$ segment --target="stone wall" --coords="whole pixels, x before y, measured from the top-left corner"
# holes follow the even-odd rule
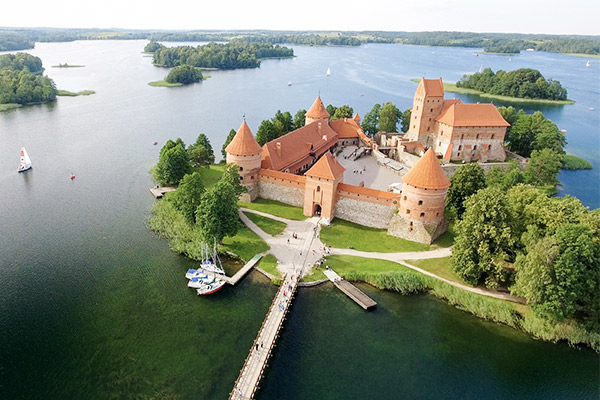
[[[387,229],[396,209],[395,205],[385,205],[348,198],[339,198],[334,211],[334,217],[370,227],[382,229]]]
[[[303,207],[304,201],[304,185],[297,187],[285,186],[281,184],[281,182],[276,183],[268,182],[262,179],[258,182],[258,197],[265,199],[273,200],[297,207]]]
[[[427,222],[409,221],[398,214],[394,214],[390,222],[387,234],[393,236],[412,241],[428,244],[430,244],[448,229],[448,222],[445,218],[438,222]]]

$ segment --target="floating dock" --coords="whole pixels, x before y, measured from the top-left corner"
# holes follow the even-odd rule
[[[173,187],[153,187],[155,188],[151,188],[150,191],[155,198],[162,198],[165,193],[174,191],[177,189]]]
[[[363,309],[368,310],[375,308],[378,304],[363,292],[349,282],[342,278],[336,273],[331,269],[324,269],[323,272],[331,282],[349,297],[362,307]]]

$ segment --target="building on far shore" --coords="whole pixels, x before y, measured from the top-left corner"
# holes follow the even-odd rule
[[[326,223],[336,217],[366,226],[388,230],[388,234],[410,240],[429,244],[447,230],[448,224],[444,216],[445,199],[450,182],[440,164],[440,160],[504,160],[506,156],[502,143],[508,125],[492,104],[464,104],[458,100],[445,100],[442,80],[427,80],[422,78],[415,94],[410,127],[404,137],[383,138],[387,146],[392,146],[400,152],[415,152],[423,155],[414,165],[402,178],[404,183],[400,193],[377,190],[343,183],[344,168],[333,155],[342,147],[353,145],[372,150],[384,158],[377,143],[365,135],[360,125],[360,116],[332,121],[319,96],[306,114],[305,126],[260,146],[244,121],[226,149],[226,161],[237,165],[241,182],[249,191],[243,196],[245,201],[252,201],[258,197],[278,201],[302,208],[305,216],[320,215]]]

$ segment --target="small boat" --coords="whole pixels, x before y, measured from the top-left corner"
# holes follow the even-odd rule
[[[590,67],[591,64],[589,60],[586,62],[586,67]]]
[[[513,60],[509,57],[508,60],[510,62]]]
[[[561,129],[560,132],[565,133],[568,131],[565,129]]]
[[[288,82],[287,86],[288,84],[288,86],[292,86],[292,82],[290,82],[292,81]]]
[[[156,141],[155,141],[151,144],[156,145],[159,143]]]
[[[331,71],[330,68],[328,68],[326,74],[326,76],[330,76],[331,75]]]
[[[75,179],[75,175],[71,173],[70,175],[70,179],[73,180]]]
[[[594,111],[594,107],[589,107],[588,110],[590,111]]]
[[[217,280],[214,283],[205,285],[205,286],[196,290],[197,291],[197,295],[208,295],[216,292],[221,289],[225,285],[225,281]]]
[[[28,170],[32,168],[32,164],[30,159],[24,147],[21,148],[20,157],[20,164],[17,171],[19,172],[23,172]]]

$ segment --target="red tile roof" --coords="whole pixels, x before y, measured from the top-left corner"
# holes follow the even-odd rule
[[[358,113],[355,113],[354,117],[352,118],[357,122],[355,123],[360,124],[361,120],[361,118]]]
[[[353,119],[348,118],[338,119],[339,120],[330,121],[329,124],[334,131],[338,133],[338,138],[357,138],[359,135],[360,125]]]
[[[245,156],[254,155],[259,154],[262,150],[262,149],[252,134],[246,122],[244,121],[238,130],[236,134],[225,150],[229,154]]]
[[[405,183],[418,188],[435,189],[444,189],[449,187],[450,183],[432,149],[430,148],[418,162],[401,178]]]
[[[278,171],[265,169],[261,168],[259,171],[259,175],[264,176],[292,181],[294,182],[305,183],[306,181],[306,177],[289,173],[286,173]]]
[[[424,89],[426,96],[440,97],[444,97],[444,90],[441,76],[439,79],[425,79],[424,76],[421,80],[420,84],[423,84]]]
[[[316,177],[334,180],[343,175],[345,169],[330,152],[326,152],[305,174],[307,176]]]
[[[282,171],[288,167],[292,173],[299,167],[303,165],[297,163],[305,159],[309,162],[311,161],[310,153],[313,152],[317,158],[338,141],[338,134],[324,121],[316,121],[312,123],[271,141],[266,143],[263,147],[262,160],[262,167]],[[319,130],[319,124],[321,124],[321,128]]]
[[[447,125],[456,127],[461,126],[491,126],[506,127],[511,126],[504,119],[493,104],[470,104],[456,103],[451,105],[436,118],[436,120]]]
[[[319,95],[311,107],[307,112],[305,115],[306,117],[314,119],[328,119],[330,116],[323,104],[322,100],[321,99]]]

